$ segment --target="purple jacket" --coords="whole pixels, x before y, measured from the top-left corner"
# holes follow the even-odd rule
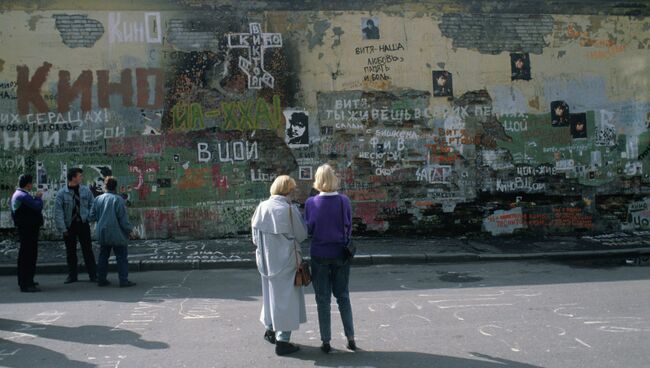
[[[331,193],[324,193],[307,199],[305,206],[305,220],[309,233],[312,237],[311,250],[310,255],[325,258],[341,258],[344,254],[343,249],[351,235],[352,231],[352,217],[351,204],[350,200],[347,196],[335,192]]]
[[[24,229],[31,229],[38,228],[43,225],[42,208],[43,210],[43,202],[41,198],[33,197],[31,194],[24,190],[19,188],[13,193],[11,200],[11,213],[16,227]]]

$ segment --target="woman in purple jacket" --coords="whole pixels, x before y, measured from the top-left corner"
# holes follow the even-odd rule
[[[331,352],[331,319],[330,312],[331,294],[335,295],[348,342],[347,347],[351,350],[357,350],[354,338],[353,319],[348,287],[350,270],[350,263],[345,254],[344,249],[350,239],[352,230],[351,213],[351,204],[348,197],[337,192],[339,181],[332,167],[326,164],[319,167],[316,173],[314,187],[320,194],[308,199],[305,205],[305,218],[309,233],[312,237],[311,250],[311,257],[312,279],[316,298],[320,332],[322,343],[321,350],[326,353]]]

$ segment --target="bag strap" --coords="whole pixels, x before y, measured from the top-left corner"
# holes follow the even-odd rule
[[[345,214],[344,203],[341,195],[337,196],[339,197],[341,212],[342,227],[344,234],[344,241],[346,245],[347,246],[349,239],[348,239],[346,227],[345,222]]]
[[[295,231],[293,221],[293,214],[292,216],[293,211],[293,207],[290,202],[288,207],[289,213],[290,222],[292,230],[293,240],[295,253],[296,263],[297,267],[299,268],[301,264],[301,262],[298,255],[299,250],[297,245],[298,243],[295,237]]]

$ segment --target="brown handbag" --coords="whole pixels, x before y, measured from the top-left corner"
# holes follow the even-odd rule
[[[304,286],[308,286],[311,282],[311,278],[310,267],[308,261],[302,260],[299,265],[295,275],[294,284],[297,287]]]
[[[289,213],[290,221],[294,237],[293,241],[295,249],[296,261],[297,268],[294,280],[294,284],[296,287],[307,286],[311,283],[311,273],[309,263],[310,262],[304,261],[300,255],[300,251],[299,244],[295,238],[295,232],[293,224],[292,208],[290,204],[289,209]]]

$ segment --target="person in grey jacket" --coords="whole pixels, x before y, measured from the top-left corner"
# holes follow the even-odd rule
[[[96,237],[100,244],[100,251],[97,268],[98,280],[98,285],[101,287],[111,285],[107,278],[108,260],[110,256],[111,250],[115,253],[118,271],[120,287],[129,287],[136,284],[128,280],[128,253],[127,249],[128,239],[135,237],[132,235],[133,225],[129,222],[124,199],[115,193],[117,186],[117,180],[113,177],[108,177],[104,178],[106,192],[94,199],[89,218],[92,221],[97,221],[96,230]]]
[[[65,284],[76,282],[78,276],[77,239],[81,245],[85,265],[91,282],[97,282],[95,259],[92,248],[91,233],[88,218],[94,197],[90,189],[86,186],[81,184],[83,180],[83,170],[79,168],[70,168],[67,173],[68,183],[59,190],[56,196],[54,211],[55,226],[64,239],[66,248],[66,258],[69,272]]]

